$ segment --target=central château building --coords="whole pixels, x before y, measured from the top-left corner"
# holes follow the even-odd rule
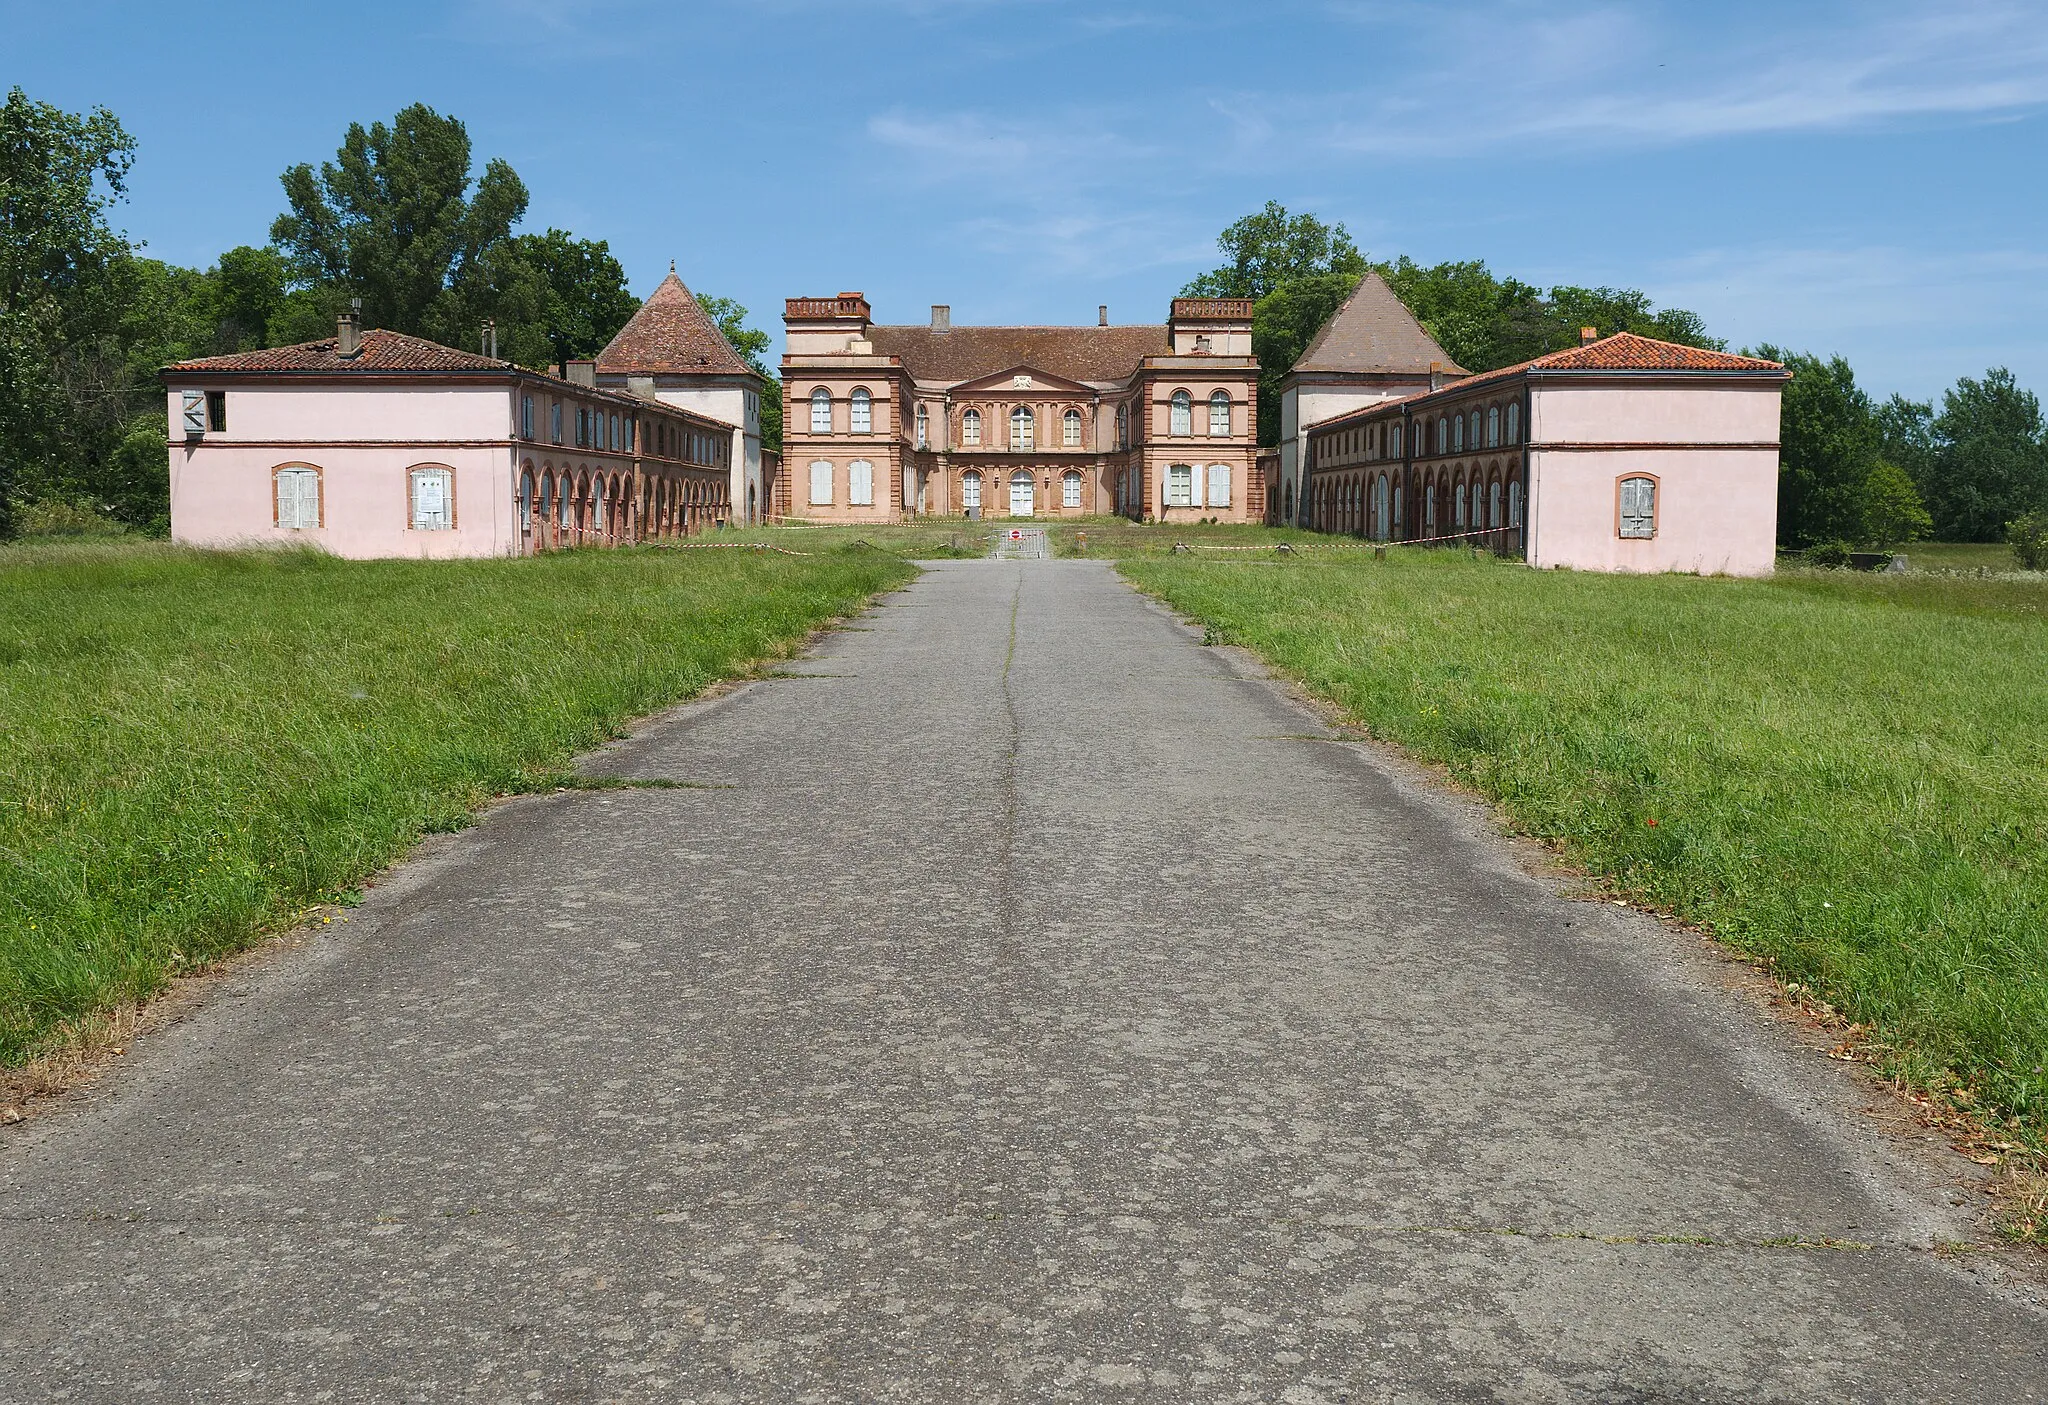
[[[1104,307],[1095,326],[954,326],[947,305],[934,305],[927,325],[875,325],[863,293],[788,299],[785,312],[783,472],[777,478],[772,511],[778,516],[830,522],[890,522],[924,514],[1013,518],[1117,514],[1136,519],[1258,521],[1265,515],[1265,489],[1256,468],[1258,366],[1251,349],[1252,303],[1249,299],[1174,299],[1165,325],[1111,325]]]

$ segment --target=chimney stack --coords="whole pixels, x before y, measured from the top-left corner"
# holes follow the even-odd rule
[[[596,376],[595,361],[588,359],[570,359],[564,365],[564,379],[574,384],[594,388],[596,384]]]
[[[943,304],[933,304],[931,308],[931,331],[936,332],[946,332],[950,330],[950,306]]]
[[[1101,304],[1098,308],[1098,325],[1104,327],[1109,326],[1108,309],[1106,304]]]
[[[361,345],[359,313],[352,311],[338,315],[336,355],[342,359],[352,359],[360,355]]]
[[[1597,328],[1590,326],[1585,326],[1580,329],[1580,346],[1588,346],[1594,343],[1598,338]]]
[[[1430,388],[1432,392],[1440,390],[1443,384],[1442,362],[1432,361],[1430,365]]]

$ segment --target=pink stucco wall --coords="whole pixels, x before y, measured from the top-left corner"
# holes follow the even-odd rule
[[[1541,387],[1530,393],[1531,449],[1528,561],[1533,566],[1612,571],[1766,575],[1775,565],[1780,385],[1773,383]],[[1657,482],[1656,531],[1648,540],[1619,536],[1618,499],[1620,479],[1641,473]]]

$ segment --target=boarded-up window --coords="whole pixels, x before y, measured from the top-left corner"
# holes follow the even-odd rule
[[[181,396],[183,433],[188,436],[202,436],[206,428],[204,397],[201,391],[184,391]]]
[[[1170,506],[1194,506],[1194,472],[1192,466],[1184,464],[1175,464],[1168,467],[1165,485],[1165,505]]]
[[[813,461],[809,467],[809,503],[815,505],[830,505],[833,500],[833,465],[828,461]]]
[[[438,467],[414,468],[410,473],[411,523],[413,530],[448,530],[453,526],[453,476],[450,470]]]
[[[278,527],[295,530],[315,529],[321,526],[321,476],[318,470],[310,467],[290,467],[277,470],[275,477],[276,520]]]
[[[873,467],[868,461],[856,460],[849,465],[849,502],[854,505],[872,505],[874,500],[873,493]]]
[[[1651,538],[1655,536],[1657,483],[1649,477],[1629,477],[1621,480],[1619,487],[1620,507],[1620,536],[1624,538]]]
[[[1227,507],[1231,500],[1231,467],[1223,464],[1213,464],[1208,467],[1208,478],[1207,505],[1214,507]]]

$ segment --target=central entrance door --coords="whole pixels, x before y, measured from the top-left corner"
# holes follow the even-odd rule
[[[1010,515],[1026,517],[1033,515],[1035,476],[1028,470],[1018,469],[1010,477]]]

